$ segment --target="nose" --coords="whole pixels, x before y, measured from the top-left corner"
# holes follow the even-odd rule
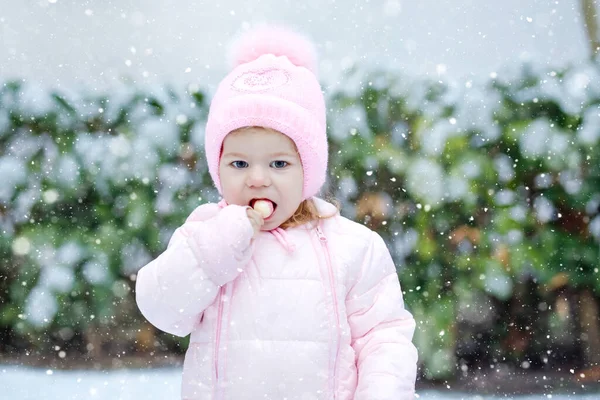
[[[268,171],[264,168],[260,166],[254,166],[248,169],[248,173],[246,183],[248,187],[265,187],[271,185],[271,180]]]

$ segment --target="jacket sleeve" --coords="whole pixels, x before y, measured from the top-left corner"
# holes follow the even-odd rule
[[[373,231],[372,241],[368,249],[361,269],[361,273],[348,292],[346,299],[346,305],[351,333],[351,344],[355,351],[358,376],[358,381],[354,399],[359,400],[375,399],[382,400],[405,400],[414,398],[418,356],[416,348],[412,342],[415,326],[414,318],[405,308],[396,269],[383,239]]]
[[[207,204],[197,208],[183,225],[175,231],[166,250],[154,260],[139,270],[136,282],[136,301],[141,312],[148,321],[161,330],[182,337],[188,335],[200,319],[203,312],[215,299],[221,286],[235,278],[251,258],[253,229],[246,215],[246,207],[230,205],[220,210],[216,204]],[[213,217],[207,218],[211,213]]]

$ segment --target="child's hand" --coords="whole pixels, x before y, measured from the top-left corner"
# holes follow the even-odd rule
[[[247,215],[251,223],[254,230],[254,233],[253,238],[256,238],[261,229],[264,224],[264,220],[262,216],[255,210],[251,208],[249,208],[245,211],[247,211]]]

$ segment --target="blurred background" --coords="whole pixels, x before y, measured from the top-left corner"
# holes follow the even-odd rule
[[[292,25],[313,38],[319,49],[321,79],[327,82],[341,80],[340,73],[354,65],[381,67],[411,75],[468,79],[485,76],[507,65],[516,65],[525,60],[557,68],[580,61],[588,55],[588,45],[581,10],[582,0],[506,0],[501,2],[466,0],[425,0],[414,2],[399,0],[306,0],[301,2],[269,0],[213,2],[204,1],[110,0],[105,1],[49,0],[18,2],[0,0],[0,41],[2,52],[2,75],[25,78],[46,83],[54,87],[76,83],[99,89],[107,89],[127,76],[137,83],[173,83],[180,86],[195,83],[211,89],[228,72],[225,56],[230,39],[245,28],[260,22],[280,22]]]
[[[395,259],[407,306],[418,322],[414,341],[420,352],[419,389],[448,393],[456,391],[500,395],[600,392],[600,74],[597,0],[479,2],[471,0],[405,2],[401,0],[307,0],[301,3],[266,0],[249,2],[103,1],[50,0],[19,2],[0,0],[0,367],[5,386],[17,367],[40,367],[46,380],[62,375],[58,371],[127,371],[150,367],[180,367],[188,341],[158,332],[138,313],[133,293],[137,270],[164,250],[172,233],[198,204],[219,199],[207,171],[202,147],[206,114],[217,83],[227,73],[226,50],[233,36],[261,22],[284,22],[314,39],[320,55],[320,76],[329,106],[330,176],[324,193],[341,201],[343,214],[376,230],[384,237]],[[23,383],[14,399],[25,399],[32,389]],[[118,398],[95,388],[94,398]]]

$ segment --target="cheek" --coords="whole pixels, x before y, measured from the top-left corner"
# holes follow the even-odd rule
[[[225,183],[228,179],[225,169],[220,166],[219,169],[219,178],[222,187],[225,186]]]
[[[303,170],[300,168],[299,170],[295,171],[294,175],[287,181],[288,187],[290,191],[290,195],[292,193],[296,196],[301,196],[302,194],[304,181],[303,180]]]
[[[235,186],[234,177],[231,173],[229,169],[225,168],[221,168],[220,171],[219,176],[221,184],[221,188],[223,192],[225,192],[230,191],[233,186]]]

